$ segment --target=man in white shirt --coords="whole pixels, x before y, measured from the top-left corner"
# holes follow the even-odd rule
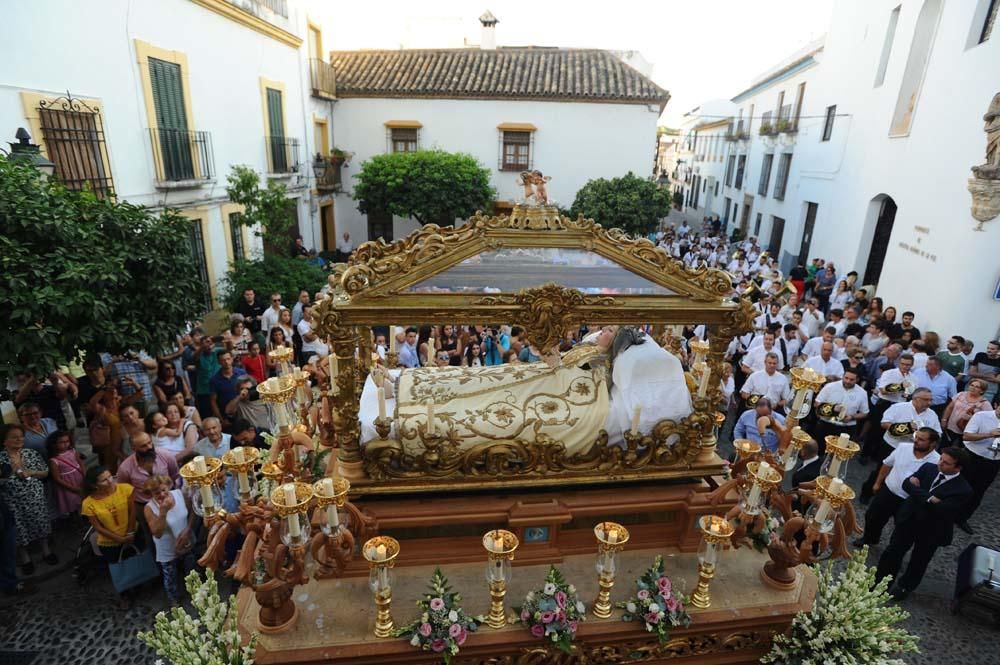
[[[826,324],[825,328],[834,328],[835,332],[835,336],[839,337],[843,335],[847,325],[847,321],[843,317],[843,310],[836,308],[829,311],[830,319]]]
[[[785,321],[779,314],[781,304],[772,300],[765,312],[755,319],[755,328],[763,330],[768,329],[772,324],[776,323],[784,325]]]
[[[968,518],[973,514],[980,504],[985,493],[1000,471],[1000,404],[994,410],[976,412],[969,421],[964,431],[963,438],[965,448],[971,453],[969,464],[963,468],[963,472],[973,489],[973,498],[965,507],[956,525],[968,533],[974,532],[967,523]]]
[[[765,369],[765,357],[774,350],[774,334],[766,331],[763,335],[763,341],[761,345],[750,349],[746,354],[741,362],[741,370],[748,376],[755,372]],[[777,369],[783,369],[783,363],[775,354],[778,365]]]
[[[678,236],[682,237],[686,236],[690,232],[690,228],[687,223],[686,220],[682,220],[681,226],[677,229]]]
[[[309,292],[304,289],[299,292],[297,301],[292,311],[292,325],[296,327],[302,318],[302,311],[303,307],[310,304]]]
[[[777,371],[779,362],[778,354],[769,351],[765,356],[763,370],[753,372],[744,384],[741,390],[741,395],[745,403],[749,406],[755,406],[756,400],[763,396],[769,399],[774,408],[783,410],[788,400],[792,398],[792,393],[788,379],[784,375]]]
[[[281,305],[282,298],[280,293],[272,293],[270,297],[270,306],[265,310],[261,316],[261,330],[266,336],[269,332],[271,327],[277,325],[281,311],[286,308]]]
[[[828,383],[819,392],[815,400],[817,423],[814,437],[820,445],[821,454],[825,453],[825,441],[827,436],[837,436],[846,433],[853,439],[856,431],[855,424],[865,418],[869,413],[867,393],[857,385],[858,376],[856,368],[845,368],[841,381]]]
[[[830,327],[823,330],[820,336],[810,338],[804,345],[802,349],[802,354],[809,358],[819,356],[823,344],[828,342],[832,343],[835,337],[835,329]]]
[[[820,332],[822,328],[823,318],[822,312],[818,308],[819,300],[813,296],[807,303],[803,313],[803,325],[806,327],[809,337],[816,337]]]
[[[793,293],[788,296],[787,303],[780,309],[779,313],[786,322],[792,321],[792,314],[798,310],[799,300],[797,293]]]
[[[833,358],[833,344],[830,342],[823,342],[819,356],[810,357],[803,366],[811,369],[826,377],[826,382],[830,382],[838,380],[843,376],[844,370],[843,364],[840,361]]]
[[[793,367],[795,360],[799,356],[801,343],[798,336],[798,327],[793,323],[789,323],[784,326],[782,335],[776,341],[775,348],[782,360],[786,369]]]
[[[354,247],[354,243],[350,238],[350,233],[345,231],[342,236],[342,240],[337,243],[337,250],[342,254],[341,260],[346,261],[353,251]]]
[[[925,351],[926,347],[922,340],[914,340],[910,345],[910,352],[913,358],[913,369],[919,369],[925,367],[928,359],[928,355]]]
[[[883,461],[873,485],[874,497],[865,514],[864,535],[853,542],[854,547],[878,545],[884,527],[908,495],[902,488],[902,483],[911,476],[925,463],[938,463],[939,455],[935,448],[939,438],[937,432],[930,428],[923,428],[914,433],[913,443],[902,443]]]
[[[319,337],[313,330],[313,325],[312,306],[303,306],[303,318],[296,327],[302,339],[302,352],[303,362],[307,361],[313,355],[317,355],[321,358],[326,358],[329,354],[329,347]]]
[[[749,273],[749,268],[745,258],[739,257],[731,261],[727,266],[727,271],[733,274],[737,280],[747,277]]]

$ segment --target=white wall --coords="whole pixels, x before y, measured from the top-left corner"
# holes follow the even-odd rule
[[[308,247],[316,235],[307,184],[312,175],[309,165],[312,143],[312,112],[311,106],[306,45],[294,48],[185,0],[160,0],[156,2],[103,1],[98,12],[92,4],[70,0],[41,0],[9,4],[6,11],[4,52],[9,55],[0,87],[0,131],[11,135],[18,126],[27,126],[19,92],[28,91],[97,99],[100,103],[115,189],[119,199],[156,208],[165,206],[203,209],[209,220],[206,248],[216,278],[223,276],[227,262],[227,229],[222,220],[220,205],[226,202],[226,177],[233,165],[247,164],[262,174],[266,168],[265,133],[259,78],[263,77],[284,83],[286,135],[300,140],[301,175],[285,181],[299,200],[300,225]],[[215,169],[214,182],[194,189],[156,190],[146,108],[135,48],[136,38],[164,50],[181,51],[187,56],[192,117],[188,119],[189,129],[211,132]],[[304,39],[307,3],[292,1],[287,28]]]
[[[355,242],[368,240],[367,218],[357,210],[357,203],[348,195],[353,189],[353,177],[369,157],[388,152],[385,122],[392,120],[417,120],[423,125],[419,133],[419,147],[470,153],[492,173],[491,181],[501,200],[517,201],[523,197],[523,190],[516,185],[517,173],[497,170],[500,147],[497,126],[502,123],[532,123],[535,127],[532,162],[533,167],[552,177],[548,190],[551,202],[569,208],[578,190],[590,179],[619,177],[631,171],[642,178],[651,175],[656,146],[656,126],[659,108],[642,105],[482,100],[354,99],[338,100],[334,113],[337,146],[354,153],[351,164],[343,173],[346,194],[336,196],[337,234],[347,229]],[[399,239],[417,227],[415,221],[396,218],[393,235]]]
[[[838,112],[850,113],[849,123],[838,118],[836,130],[850,136],[840,169],[832,171],[825,202],[831,213],[818,222],[812,255],[833,258],[841,268],[864,271],[873,231],[867,224],[872,199],[884,193],[895,199],[898,209],[878,289],[887,304],[916,311],[918,327],[945,335],[960,334],[974,339],[978,350],[997,335],[1000,324],[1000,304],[990,298],[1000,276],[1000,219],[986,224],[986,231],[977,233],[969,209],[972,200],[966,188],[971,166],[984,162],[985,140],[982,118],[994,94],[1000,91],[1000,35],[996,31],[986,43],[968,46],[979,2],[944,3],[908,136],[890,139],[889,128],[922,1],[904,0],[883,86],[873,86],[889,15],[900,0],[845,0],[837,5],[827,43],[822,88],[827,103],[838,103]],[[934,256],[935,260],[903,248],[902,244]]]

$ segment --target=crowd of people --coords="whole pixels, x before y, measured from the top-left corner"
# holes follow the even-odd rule
[[[973,533],[969,522],[1000,467],[1000,343],[991,340],[978,352],[974,342],[957,334],[945,338],[914,326],[915,312],[901,314],[857,282],[857,273],[840,274],[832,263],[817,258],[785,275],[754,238],[731,244],[708,219],[699,233],[685,224],[658,232],[651,239],[687,266],[720,266],[733,275],[733,297],[751,299],[757,311],[754,330],[730,341],[719,407],[730,416],[733,438],[749,439],[775,451],[793,396],[788,371],[797,365],[814,369],[825,380],[802,423],[815,442],[806,448],[793,477],[796,483],[816,479],[828,435],[846,434],[862,444],[861,462],[873,464],[869,479],[857,490],[867,506],[864,534],[856,544],[877,544],[889,520],[895,520],[891,546],[883,553],[879,574],[896,574],[906,550],[913,548],[909,566],[894,588],[901,597],[916,587],[937,546],[950,542],[951,524]],[[19,375],[11,391],[19,422],[0,427],[0,510],[3,516],[3,544],[17,555],[0,565],[0,591],[23,594],[31,589],[18,581],[15,559],[23,576],[35,570],[32,553],[48,566],[59,563],[50,543],[52,526],[85,519],[104,558],[112,563],[141,547],[154,547],[170,601],[181,599],[180,576],[191,565],[200,534],[189,492],[183,491],[178,469],[194,456],[220,457],[234,445],[261,445],[272,424],[255,387],[278,371],[267,352],[286,346],[306,368],[331,352],[315,331],[313,300],[322,296],[302,290],[294,303],[284,303],[279,292],[264,298],[253,289],[246,289],[228,328],[217,336],[195,325],[173,348],[155,355],[139,352],[113,356],[93,353],[83,361],[83,376],[54,371],[48,378]],[[525,330],[507,324],[405,326],[372,328],[373,349],[383,360],[392,351],[402,366],[464,366],[541,362],[544,353],[525,336]],[[703,324],[665,332],[668,337],[680,337],[681,362],[687,367],[690,341],[708,337]],[[78,428],[86,428],[98,464],[87,464],[74,445]],[[586,326],[567,335],[559,347],[567,352],[589,332]],[[928,520],[941,527],[916,529],[914,520]],[[937,464],[933,478],[923,466]],[[676,349],[676,339],[660,340]],[[924,503],[915,510],[911,496]]]

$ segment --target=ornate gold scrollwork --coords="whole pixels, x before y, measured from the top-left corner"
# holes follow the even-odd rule
[[[570,330],[584,322],[587,313],[582,308],[605,307],[613,307],[621,304],[611,297],[585,295],[580,291],[553,283],[548,283],[539,287],[523,289],[516,295],[502,295],[486,296],[475,302],[479,305],[511,305],[515,307],[509,312],[512,323],[525,328],[527,336],[540,349],[544,351],[556,348]]]

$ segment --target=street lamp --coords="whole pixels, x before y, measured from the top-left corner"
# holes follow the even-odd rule
[[[317,153],[313,162],[312,163],[312,168],[316,180],[321,182],[325,179],[329,163],[320,153]]]
[[[9,143],[11,148],[9,159],[12,161],[17,161],[27,163],[42,173],[47,176],[52,176],[55,170],[55,164],[42,155],[40,151],[40,146],[31,143],[31,135],[23,128],[19,128],[14,137],[19,141],[16,143]]]

